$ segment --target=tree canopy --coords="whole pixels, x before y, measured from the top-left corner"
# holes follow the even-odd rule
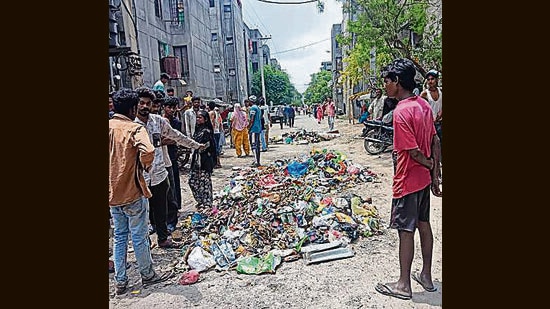
[[[355,0],[351,6],[344,5],[344,10],[353,16],[348,23],[347,33],[338,37],[338,41],[342,44],[353,47],[343,60],[348,66],[341,73],[345,80],[350,80],[354,85],[360,80],[367,80],[372,77],[376,84],[380,83],[380,69],[396,58],[407,58],[413,61],[419,73],[423,75],[430,69],[434,68],[441,71],[442,50],[441,29],[441,14],[436,14],[440,9],[441,1],[433,0]],[[371,57],[375,58],[375,70],[371,72]]]
[[[317,73],[311,74],[311,81],[308,87],[304,93],[304,103],[308,105],[319,103],[323,102],[326,97],[332,96],[332,92],[330,84],[332,77],[330,71],[322,70]]]
[[[285,104],[297,105],[300,102],[301,96],[290,81],[288,74],[269,65],[263,66],[264,72],[264,77],[266,97],[266,101],[268,104],[271,100],[274,105]],[[258,97],[262,95],[261,78],[260,70],[259,70],[253,74],[251,92]]]

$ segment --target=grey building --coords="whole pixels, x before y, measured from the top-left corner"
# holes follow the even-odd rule
[[[210,0],[210,5],[214,4],[214,9],[210,9],[210,19],[212,40],[213,60],[216,85],[216,97],[225,102],[242,102],[248,95],[246,65],[246,49],[244,31],[245,27],[243,23],[241,1],[219,0],[214,1]]]

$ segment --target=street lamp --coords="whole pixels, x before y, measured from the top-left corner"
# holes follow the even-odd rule
[[[263,100],[267,100],[265,92],[265,82],[263,66],[264,57],[263,50],[263,44],[262,42],[261,48],[260,67],[261,78],[262,96],[265,99]],[[271,35],[264,37],[260,37],[259,40],[266,40],[271,39]]]

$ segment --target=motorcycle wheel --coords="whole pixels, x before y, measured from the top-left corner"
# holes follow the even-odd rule
[[[366,151],[370,154],[374,155],[382,153],[387,147],[382,143],[380,143],[369,141],[365,139],[364,142],[364,147]],[[370,130],[372,131],[368,131],[365,137],[376,138],[380,138],[378,134],[378,130]]]

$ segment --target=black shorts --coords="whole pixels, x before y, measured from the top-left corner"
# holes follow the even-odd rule
[[[428,222],[430,213],[430,184],[427,187],[419,191],[412,193],[400,198],[392,200],[392,204],[390,224],[390,228],[394,228],[399,230],[403,230],[411,232],[415,231],[418,221]]]

